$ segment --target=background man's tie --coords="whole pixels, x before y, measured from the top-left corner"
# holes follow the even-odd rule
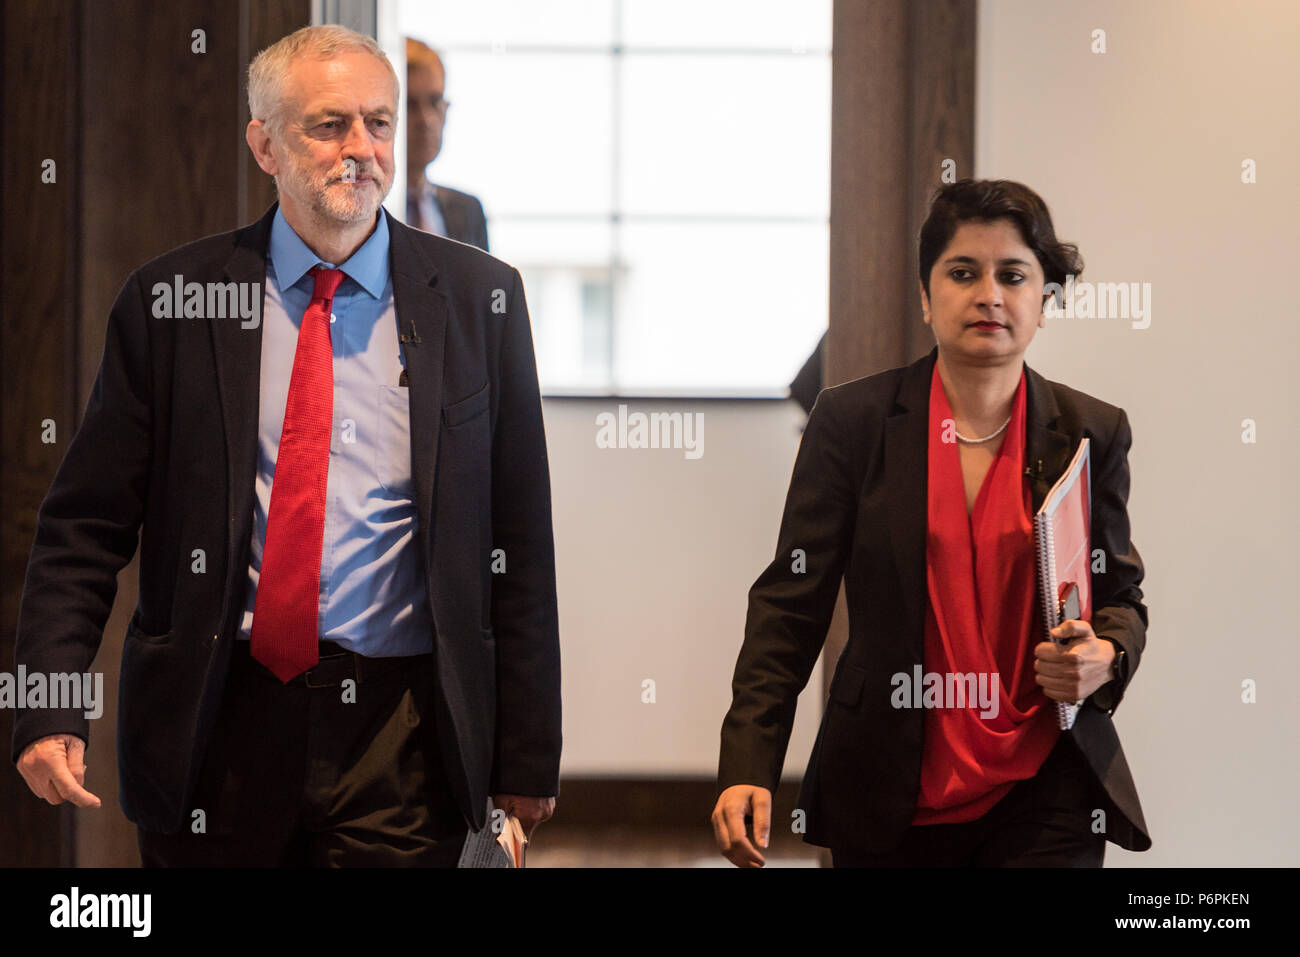
[[[339,269],[314,268],[315,289],[300,326],[275,469],[251,633],[251,654],[285,683],[318,663],[318,614],[323,534],[332,421],[333,375],[330,318],[333,297],[345,274]]]
[[[419,193],[411,193],[408,197],[408,209],[407,224],[422,230],[427,231],[427,225],[424,221],[424,217],[421,205],[421,198]]]

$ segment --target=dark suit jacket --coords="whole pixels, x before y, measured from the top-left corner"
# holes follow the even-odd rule
[[[485,215],[481,203],[475,196],[440,185],[435,185],[435,198],[445,223],[448,238],[474,245],[487,252],[489,247]]]
[[[102,363],[81,423],[40,510],[19,614],[16,657],[30,672],[85,672],[91,667],[116,591],[116,574],[133,556],[142,525],[139,602],[125,636],[118,701],[119,794],[126,817],[149,830],[173,831],[181,825],[219,705],[247,587],[257,449],[261,326],[244,330],[239,319],[157,319],[151,309],[153,283],[228,281],[263,284],[273,207],[253,226],[199,240],[148,262],[128,278],[110,314]],[[556,795],[561,739],[557,618],[548,465],[529,318],[519,275],[513,268],[469,246],[409,228],[389,217],[391,274],[399,329],[420,339],[402,345],[409,379],[410,432],[419,547],[435,629],[438,732],[448,782],[468,822],[481,828],[488,794]],[[82,711],[25,710],[14,721],[13,756],[40,736],[67,731],[89,740]],[[490,552],[504,549],[507,573],[492,575]],[[191,573],[192,549],[206,551],[206,574]]]
[[[937,348],[912,365],[823,390],[808,420],[791,480],[775,558],[751,588],[745,636],[733,680],[733,702],[722,727],[718,790],[741,783],[776,789],[800,693],[820,652],[843,577],[850,621],[849,638],[834,675],[820,730],[804,778],[799,805],[806,813],[808,843],[879,853],[896,847],[909,827],[919,793],[924,711],[891,707],[891,676],[924,662],[929,391]],[[1092,548],[1105,551],[1106,573],[1093,575],[1093,631],[1117,642],[1128,653],[1131,679],[1144,649],[1147,613],[1139,586],[1144,568],[1131,540],[1127,515],[1129,427],[1124,411],[1041,376],[1027,367],[1026,461],[1032,472],[1032,503],[1036,510],[1085,435],[1092,440]],[[1151,845],[1133,781],[1110,716],[1125,692],[1112,682],[1088,698],[1071,732],[1107,795],[1107,838],[1125,848],[1143,851]],[[792,572],[793,550],[806,552],[806,573]]]
[[[827,337],[825,332],[809,357],[805,362],[790,385],[790,397],[797,401],[806,413],[810,413],[823,384],[823,368],[825,345]]]

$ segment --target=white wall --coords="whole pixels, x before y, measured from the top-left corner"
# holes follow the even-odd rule
[[[1131,516],[1134,540],[1144,560],[1151,625],[1141,667],[1116,719],[1155,845],[1142,855],[1109,848],[1107,864],[1141,866],[1300,864],[1300,818],[1296,815],[1299,657],[1295,616],[1298,447],[1296,365],[1300,353],[1294,290],[1300,267],[1297,170],[1300,142],[1295,96],[1300,83],[1300,6],[1290,3],[1153,0],[1049,4],[1038,0],[987,0],[980,4],[976,176],[1021,180],[1045,197],[1061,237],[1078,243],[1087,263],[1082,279],[1152,283],[1151,327],[1137,330],[1124,320],[1057,320],[1039,332],[1026,360],[1045,375],[1126,408],[1133,430]],[[1241,162],[1249,157],[1258,163],[1257,184],[1241,183]],[[1107,53],[1089,53],[1091,30],[1106,30]],[[1242,704],[1242,681],[1258,683],[1258,704]],[[1257,422],[1258,442],[1242,444],[1242,420]]]
[[[547,399],[544,406],[553,490],[564,701],[562,774],[566,776],[654,775],[711,777],[717,773],[720,725],[730,703],[730,681],[743,636],[748,589],[774,553],[780,518],[804,416],[797,404],[787,401],[626,401],[629,411],[703,413],[703,455],[692,461],[679,449],[600,449],[596,443],[598,413],[617,412],[617,403],[590,399]],[[800,701],[785,774],[801,777],[821,713],[820,663]],[[642,704],[642,681],[655,681],[655,704]]]

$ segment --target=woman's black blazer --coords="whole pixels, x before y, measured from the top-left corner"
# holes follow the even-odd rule
[[[843,578],[849,615],[849,637],[831,683],[829,698],[799,796],[809,843],[862,852],[887,852],[901,841],[914,814],[920,783],[924,711],[891,707],[891,676],[924,664],[929,392],[938,347],[913,364],[823,390],[810,415],[793,470],[774,559],[750,589],[745,635],[733,680],[733,701],[722,726],[718,790],[741,783],[776,789],[791,731],[797,701],[821,650]],[[1092,550],[1104,552],[1104,572],[1093,571],[1093,630],[1114,641],[1128,654],[1130,681],[1144,649],[1148,615],[1142,599],[1143,564],[1131,541],[1128,514],[1130,429],[1124,410],[1042,377],[1027,366],[1026,460],[1035,511],[1067,465],[1082,436],[1091,438]],[[1128,682],[1106,684],[1086,700],[1071,732],[1104,791],[1105,836],[1120,847],[1141,851],[1151,846],[1136,789],[1111,718]]]

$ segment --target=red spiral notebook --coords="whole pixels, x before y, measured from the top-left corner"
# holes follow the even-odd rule
[[[1039,590],[1048,640],[1056,641],[1049,632],[1063,621],[1071,619],[1090,621],[1092,613],[1090,573],[1090,476],[1089,439],[1085,437],[1081,441],[1068,467],[1049,492],[1034,518],[1034,533],[1038,568]],[[1059,729],[1066,730],[1072,728],[1080,703],[1057,702]]]

